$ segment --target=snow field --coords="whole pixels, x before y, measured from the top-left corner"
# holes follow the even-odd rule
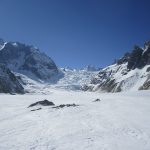
[[[71,150],[144,150],[150,150],[150,101],[149,99],[150,95],[149,91],[128,92],[112,94],[102,93],[78,92],[59,90],[52,89],[50,95],[0,95],[0,150]],[[54,102],[56,105],[74,103],[81,105],[77,107],[70,107],[59,109],[54,109],[49,106],[44,107],[40,110],[32,112],[27,107],[32,103],[42,99],[47,99]],[[99,102],[92,102],[98,98],[102,100]]]

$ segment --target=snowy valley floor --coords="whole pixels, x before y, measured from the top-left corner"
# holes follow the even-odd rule
[[[0,95],[0,150],[150,150],[150,92],[148,91],[131,92],[112,94],[104,94],[85,92],[77,92],[58,90],[53,89],[49,95]],[[70,104],[74,103],[80,105],[77,107],[70,107],[58,109],[55,109],[49,106],[44,107],[40,110],[36,111],[29,111],[32,109],[27,108],[31,103],[45,99],[52,101],[57,105],[64,104]],[[99,102],[92,102],[98,98],[102,100]]]

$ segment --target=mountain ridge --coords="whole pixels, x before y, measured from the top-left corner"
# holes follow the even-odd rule
[[[51,58],[42,52],[37,48],[33,46],[28,45],[17,42],[6,42],[0,38],[0,64],[6,68],[15,76],[17,84],[19,86],[21,85],[20,89],[23,88],[27,92],[36,91],[40,90],[44,92],[41,88],[43,88],[49,91],[48,88],[58,88],[70,90],[96,91],[103,92],[118,92],[132,90],[145,90],[150,89],[150,43],[149,41],[145,43],[143,48],[136,45],[131,52],[125,53],[120,59],[116,60],[114,64],[106,67],[102,69],[96,69],[93,65],[89,65],[79,70],[73,69],[69,67],[63,68],[59,68]],[[31,90],[31,88],[35,88],[37,90]],[[4,92],[1,89],[0,92]],[[10,78],[7,74],[5,75]],[[10,79],[7,81],[11,81]],[[29,91],[26,90],[29,89]]]
[[[82,86],[82,90],[87,91],[92,91],[111,92],[118,92],[132,90],[145,90],[150,89],[150,43],[149,41],[144,44],[144,48],[142,48],[138,46],[134,46],[133,50],[129,53],[125,53],[123,57],[117,60],[114,64],[107,67],[103,69],[93,78],[91,80],[90,84],[86,84]]]

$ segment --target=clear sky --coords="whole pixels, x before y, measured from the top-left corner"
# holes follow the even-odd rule
[[[0,37],[8,41],[19,41],[28,44],[34,45],[38,47],[47,54],[55,61],[57,65],[62,67],[67,66],[78,68],[82,67],[88,64],[92,64],[98,67],[103,67],[112,63],[114,59],[122,56],[126,51],[130,51],[135,44],[143,45],[146,40],[150,40],[150,0],[0,0]]]

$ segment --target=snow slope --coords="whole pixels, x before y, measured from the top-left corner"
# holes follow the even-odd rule
[[[144,48],[138,47],[140,46],[135,46],[131,52],[129,53],[125,53],[123,57],[119,59],[112,65],[108,66],[105,68],[99,71],[99,73],[93,78],[91,80],[90,84],[86,84],[81,88],[85,91],[92,91],[109,92],[113,92],[130,91],[145,90],[149,90],[150,88],[150,42],[146,42],[144,45]]]
[[[86,89],[86,85],[82,87],[83,89],[92,91],[98,91],[103,92],[101,91],[108,92],[112,92],[129,91],[136,91],[140,89],[148,78],[149,78],[150,74],[150,72],[146,70],[150,69],[150,65],[146,65],[144,68],[140,69],[137,68],[133,70],[129,71],[127,71],[127,63],[119,65],[116,64],[109,66],[103,69],[91,80],[90,84],[86,84],[88,88]]]
[[[110,94],[83,92],[78,92],[58,90],[51,90],[50,95],[0,95],[0,150],[78,150],[146,150],[150,150],[150,103],[149,99],[150,95],[149,91],[144,91]],[[77,107],[71,107],[60,109],[53,109],[50,107],[44,107],[40,110],[32,112],[27,107],[32,103],[42,99],[47,99],[54,102],[56,105],[70,103],[75,103],[81,105]],[[101,102],[92,102],[97,98],[101,98]]]

